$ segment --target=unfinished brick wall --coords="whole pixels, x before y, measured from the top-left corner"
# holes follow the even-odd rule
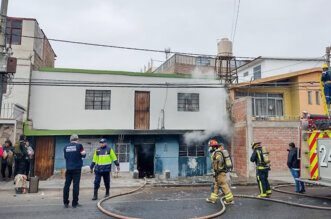
[[[37,55],[35,55],[35,57],[34,70],[38,70],[41,67],[48,67],[53,68],[54,66],[55,58],[55,54],[47,38],[44,38],[43,43],[43,55],[42,59]]]
[[[233,101],[232,106],[232,119],[234,123],[234,129],[233,138],[231,146],[232,146],[233,157],[234,167],[234,171],[244,176],[246,176],[247,170],[247,160],[246,155],[247,157],[246,144],[247,133],[246,112],[247,114],[246,109],[247,99],[244,98]]]
[[[272,171],[280,171],[289,170],[286,164],[288,155],[287,149],[290,142],[294,142],[298,146],[298,128],[270,127],[254,127],[253,130],[254,141],[261,141],[263,145],[267,146],[267,148],[270,154],[271,166]]]

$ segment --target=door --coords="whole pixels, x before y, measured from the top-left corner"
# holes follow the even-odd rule
[[[136,129],[145,130],[149,129],[150,117],[150,92],[135,91],[135,115],[134,128]]]
[[[139,172],[139,178],[147,177],[148,178],[153,178],[154,176],[154,167],[155,149],[155,145],[153,144],[142,144],[140,145],[135,145],[135,150],[136,154],[135,158],[137,159],[136,161],[137,165],[137,169]]]
[[[130,148],[131,144],[129,143],[118,143],[117,142],[115,151],[118,161],[120,162],[121,168],[120,172],[129,172],[130,170]]]
[[[39,177],[42,181],[48,178],[53,175],[54,166],[55,146],[55,138],[53,137],[37,137],[36,141],[35,152],[35,175]]]

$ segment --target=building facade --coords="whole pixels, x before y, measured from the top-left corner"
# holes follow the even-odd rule
[[[299,143],[299,128],[301,112],[305,110],[312,114],[324,114],[322,99],[319,81],[322,72],[321,68],[308,69],[255,80],[251,82],[246,82],[231,86],[232,110],[232,117],[234,124],[234,135],[231,148],[236,172],[246,177],[253,177],[255,174],[255,165],[249,161],[252,152],[251,143],[261,141],[263,146],[267,146],[270,153],[271,167],[271,175],[283,176],[289,174],[288,168],[286,164],[288,154],[287,150],[289,142],[294,142],[297,146]]]
[[[32,18],[21,18],[7,17],[7,23],[6,34],[8,34],[7,39],[7,43],[11,49],[12,57],[17,57],[17,62],[16,73],[12,75],[5,85],[0,121],[1,126],[0,133],[0,143],[3,144],[6,139],[10,139],[13,143],[17,140],[19,135],[22,134],[23,126],[23,121],[28,118],[28,108],[30,96],[30,87],[28,86],[15,85],[10,83],[12,80],[16,82],[29,82],[31,78],[31,71],[40,67],[54,67],[54,62],[56,56],[47,38],[36,20]]]
[[[24,133],[29,136],[35,147],[36,152],[35,171],[42,178],[46,178],[52,175],[53,171],[65,168],[63,153],[63,147],[68,143],[70,135],[75,133],[79,135],[87,153],[87,157],[84,161],[84,165],[90,165],[94,150],[98,147],[98,140],[103,137],[108,138],[108,144],[113,147],[122,166],[122,171],[132,171],[137,169],[141,177],[145,176],[152,177],[163,174],[168,169],[171,177],[203,175],[210,171],[210,164],[206,139],[197,143],[188,143],[184,137],[185,133],[208,130],[212,123],[221,121],[226,114],[225,104],[226,96],[224,88],[220,87],[216,80],[193,79],[184,75],[170,74],[139,73],[85,70],[41,68],[40,71],[32,71],[32,82],[48,82],[45,84],[33,85],[31,89],[31,96],[30,113],[32,120],[26,123]],[[203,84],[216,86],[206,88]],[[217,138],[222,141],[221,132]],[[218,114],[210,114],[215,110]],[[200,84],[200,87],[193,84]],[[49,159],[52,155],[54,159]]]
[[[324,64],[325,60],[322,58],[290,58],[268,57],[263,57],[261,56],[241,66],[237,70],[239,83],[252,81],[264,78],[280,75],[287,73],[299,71],[313,68],[320,67]]]

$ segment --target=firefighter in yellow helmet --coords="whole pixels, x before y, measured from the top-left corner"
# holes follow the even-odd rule
[[[223,145],[218,143],[216,140],[210,140],[209,143],[210,152],[212,152],[211,158],[212,162],[212,166],[214,174],[214,192],[212,193],[211,194],[209,198],[206,198],[206,202],[212,203],[216,203],[216,202],[218,198],[219,191],[219,187],[221,187],[225,196],[225,199],[224,204],[234,204],[234,198],[228,185],[226,179],[226,172],[225,159],[223,155],[222,149]]]
[[[269,182],[268,181],[268,174],[270,170],[269,159],[268,154],[269,153],[263,150],[266,148],[262,149],[261,142],[253,142],[252,145],[253,152],[251,156],[250,161],[256,163],[256,175],[258,186],[260,191],[260,195],[258,195],[259,198],[263,198],[270,197],[272,193]]]

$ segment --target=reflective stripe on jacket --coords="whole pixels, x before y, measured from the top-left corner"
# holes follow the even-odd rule
[[[92,170],[94,167],[94,171],[97,172],[110,172],[111,170],[111,165],[113,161],[117,167],[118,165],[119,167],[119,163],[117,159],[116,155],[113,150],[113,149],[107,146],[105,147],[99,147],[94,153],[93,160],[90,167]]]
[[[259,146],[255,148],[251,156],[250,160],[251,162],[255,162],[256,164],[256,168],[259,169],[269,169],[270,167],[265,163],[263,159],[262,148],[263,147]]]

